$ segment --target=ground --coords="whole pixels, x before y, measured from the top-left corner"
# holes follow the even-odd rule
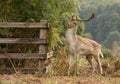
[[[94,75],[86,76],[70,76],[72,77],[66,76],[59,76],[43,77],[39,77],[34,74],[35,75],[31,74],[13,74],[5,75],[7,74],[3,74],[1,75],[0,76],[0,84],[120,84],[120,76],[113,77],[107,76],[103,76],[92,74]]]
[[[96,66],[96,72],[94,73],[92,73],[91,69],[87,61],[85,60],[87,59],[80,59],[80,63],[78,63],[79,67],[79,76],[66,76],[67,71],[67,67],[68,63],[66,62],[65,57],[61,57],[63,58],[58,58],[58,60],[54,62],[53,66],[54,67],[50,69],[50,73],[43,74],[43,73],[36,72],[35,74],[23,74],[19,73],[9,74],[0,74],[0,84],[120,84],[120,58],[114,59],[116,58],[112,59],[108,59],[110,60],[105,59],[105,61],[103,58],[102,62],[102,65],[104,73],[104,76],[101,76],[98,71]]]

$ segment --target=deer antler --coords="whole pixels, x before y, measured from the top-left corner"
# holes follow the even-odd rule
[[[87,22],[94,18],[94,17],[95,16],[93,12],[91,16],[89,19],[85,20],[84,19],[78,20],[76,21],[80,21]]]

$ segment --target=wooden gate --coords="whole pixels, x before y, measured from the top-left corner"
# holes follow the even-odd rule
[[[0,38],[0,44],[4,43],[5,45],[5,43],[10,44],[36,44],[40,46],[38,46],[39,52],[37,53],[0,53],[0,59],[37,59],[39,60],[37,69],[41,70],[40,69],[44,66],[44,63],[45,59],[51,58],[53,55],[52,56],[53,52],[52,51],[48,53],[47,52],[47,47],[48,41],[46,37],[47,35],[47,31],[49,27],[49,26],[46,20],[42,20],[39,22],[8,22],[0,23],[0,28],[19,28],[21,29],[30,28],[31,30],[35,28],[39,29],[39,38]],[[21,71],[29,71],[32,69],[28,69],[22,68]],[[6,69],[1,71],[6,71],[6,70],[8,71],[9,69]],[[17,69],[13,70],[16,71],[17,71]]]

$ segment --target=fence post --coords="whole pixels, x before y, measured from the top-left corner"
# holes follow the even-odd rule
[[[47,39],[47,29],[40,29],[40,31],[39,38],[42,39]],[[39,54],[46,54],[47,50],[47,49],[46,45],[42,45],[44,44],[40,45],[39,46]],[[45,60],[43,59],[39,59],[38,65],[39,69],[39,70],[44,69],[44,64]],[[42,22],[44,22],[43,20]],[[46,27],[47,27],[47,26],[46,25]]]

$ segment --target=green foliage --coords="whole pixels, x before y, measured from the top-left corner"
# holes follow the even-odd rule
[[[78,0],[2,0],[0,4],[0,22],[31,22],[38,22],[42,19],[47,19],[50,24],[50,27],[48,35],[49,41],[49,50],[59,45],[59,42],[62,42],[61,39],[64,35],[61,36],[61,34],[63,34],[65,30],[65,24],[71,17],[71,13],[74,12],[78,17],[78,12],[79,4]],[[1,30],[6,32],[4,34],[8,35],[9,29],[5,30]],[[35,31],[29,31],[30,35],[31,34],[35,34],[36,33],[36,29]],[[21,35],[20,37],[23,37],[26,36],[26,32],[24,35],[25,36]],[[13,35],[16,33],[12,32],[12,36]],[[1,33],[1,37],[3,35],[2,31]],[[12,30],[12,31],[16,31],[17,32],[16,30]],[[19,31],[18,29],[19,32],[23,32],[23,31]],[[26,30],[24,31],[28,31],[29,30]],[[31,36],[36,36],[34,35],[33,35]]]
[[[79,35],[83,35],[85,26],[86,25],[82,24],[78,26],[78,30],[77,33]]]
[[[99,2],[96,0],[79,0],[81,3],[81,7],[80,14],[81,18],[87,18],[91,13],[95,13],[95,17],[94,20],[90,21],[92,22],[86,23],[85,24],[86,28],[85,32],[90,32],[94,40],[95,40],[100,43],[102,43],[105,39],[106,41],[106,39],[110,32],[115,31],[120,31],[120,27],[119,29],[120,23],[119,25],[120,17],[120,9],[119,11],[120,7],[120,0],[102,0]]]
[[[113,54],[111,50],[107,48],[102,48],[103,56],[106,58],[112,58],[113,56]]]
[[[49,49],[51,48],[55,48],[53,47],[58,46],[58,43],[61,42],[62,42],[61,39],[63,36],[61,36],[61,33],[64,33],[65,27],[62,25],[65,25],[66,21],[71,18],[71,13],[74,11],[77,15],[77,9],[76,7],[77,5],[75,1],[76,1],[78,0],[72,1],[73,0],[69,0],[59,1],[61,0],[57,1],[56,0],[52,1],[49,1],[45,3],[46,7],[45,5],[44,9],[49,11],[45,12],[47,11],[42,11],[44,12],[44,16],[48,19],[51,26],[51,27],[49,31],[48,37],[50,41],[49,48]]]
[[[110,33],[106,39],[103,43],[104,46],[108,48],[112,49],[112,45],[114,41],[120,41],[120,32],[116,31],[112,31],[114,32],[110,32]]]

